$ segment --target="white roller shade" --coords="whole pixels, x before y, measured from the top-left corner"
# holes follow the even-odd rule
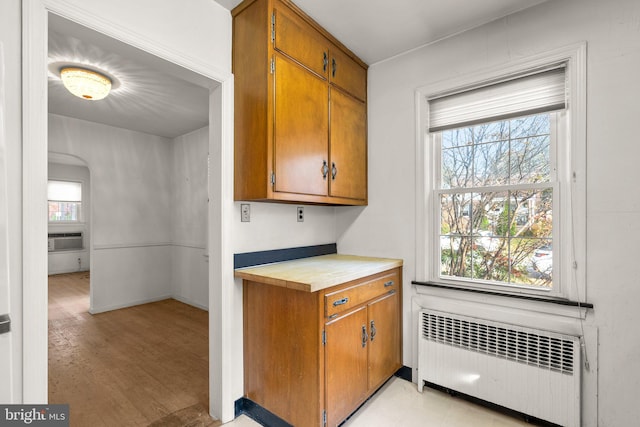
[[[81,183],[77,182],[61,181],[50,181],[48,183],[48,200],[52,201],[75,202],[82,202],[82,188]]]
[[[429,131],[434,132],[486,122],[566,108],[566,99],[565,66],[561,67],[474,88],[428,100],[429,106]]]

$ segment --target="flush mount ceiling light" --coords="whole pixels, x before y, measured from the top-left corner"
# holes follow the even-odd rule
[[[112,85],[111,79],[97,72],[81,68],[73,67],[68,67],[60,69],[60,77],[65,87],[74,95],[81,98],[89,100],[99,100],[104,98],[108,95]]]

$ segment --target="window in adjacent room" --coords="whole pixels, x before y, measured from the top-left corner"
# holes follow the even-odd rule
[[[576,208],[583,203],[582,184],[576,185],[577,170],[584,174],[580,162],[583,152],[570,129],[577,129],[571,103],[572,87],[566,61],[558,61],[449,91],[424,95],[426,107],[424,185],[425,276],[427,281],[448,285],[479,288],[497,291],[542,294],[559,297],[579,297],[577,287],[577,258],[582,259],[584,211]]]
[[[48,180],[48,222],[81,222],[82,191],[82,185],[80,182]]]

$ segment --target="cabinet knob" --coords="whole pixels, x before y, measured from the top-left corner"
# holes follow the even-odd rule
[[[325,72],[327,71],[328,61],[328,57],[327,52],[323,52],[323,72]]]
[[[385,283],[384,284],[385,289],[387,287],[393,286],[394,285],[394,281],[389,281]]]
[[[323,160],[322,171],[323,179],[327,180],[326,179],[329,172],[329,168],[326,160]]]
[[[338,171],[336,166],[334,162],[332,162],[331,175],[332,173],[332,180],[335,180],[336,176]]]
[[[370,337],[371,341],[373,341],[376,335],[377,330],[376,329],[375,325],[374,320],[371,320],[370,325],[370,329],[371,329],[370,333]]]
[[[336,58],[332,58],[332,77],[336,77],[337,63],[335,59]]]

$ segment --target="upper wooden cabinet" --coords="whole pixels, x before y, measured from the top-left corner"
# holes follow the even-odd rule
[[[331,83],[347,92],[362,101],[366,101],[366,69],[361,67],[358,63],[341,51],[333,48],[330,53],[329,76]]]
[[[312,28],[297,14],[284,4],[278,3],[274,3],[272,17],[272,37],[274,49],[287,55],[293,59],[299,62],[313,72],[326,78],[328,73],[329,65],[329,43],[321,34]]]
[[[314,21],[288,0],[246,0],[233,10],[233,70],[235,78],[235,200],[253,200],[343,205],[367,205],[367,162],[366,65]]]
[[[367,147],[362,138],[366,133],[366,105],[336,89],[332,88],[330,92],[330,178],[330,196],[338,198],[345,198],[353,200],[366,199],[367,177]]]

